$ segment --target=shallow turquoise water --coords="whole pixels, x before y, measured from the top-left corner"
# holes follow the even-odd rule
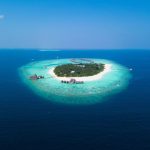
[[[111,96],[120,92],[126,88],[128,86],[131,76],[129,69],[115,62],[109,60],[99,59],[91,59],[97,62],[99,62],[107,64],[112,64],[112,68],[111,72],[106,73],[101,79],[83,83],[85,84],[62,84],[61,82],[56,79],[52,78],[48,72],[50,69],[58,65],[69,63],[70,63],[70,59],[56,59],[54,60],[38,61],[30,63],[26,65],[19,68],[19,73],[22,80],[27,86],[29,86],[32,91],[45,99],[55,102],[58,102],[66,104],[91,104],[98,103],[102,102],[107,99]],[[34,81],[33,80],[29,80],[29,76],[33,75],[34,74],[41,75],[45,76],[45,79],[38,80]]]

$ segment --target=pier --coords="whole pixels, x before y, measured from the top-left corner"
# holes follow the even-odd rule
[[[70,79],[70,81],[62,80],[61,79],[61,83],[72,84],[83,84],[85,82],[81,81],[77,81],[74,79]]]
[[[70,61],[77,64],[80,64],[84,62],[89,63],[94,63],[94,61],[89,59],[83,58],[79,58],[81,59],[71,59]]]
[[[43,76],[39,76],[36,74],[29,77],[31,78],[29,79],[34,80],[43,79],[45,77]]]

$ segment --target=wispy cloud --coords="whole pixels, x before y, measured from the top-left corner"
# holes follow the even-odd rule
[[[0,14],[0,20],[3,20],[5,17],[5,15]]]

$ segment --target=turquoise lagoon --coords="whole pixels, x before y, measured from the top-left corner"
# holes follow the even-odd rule
[[[36,61],[25,65],[20,68],[19,69],[19,74],[23,83],[27,85],[34,93],[44,98],[53,102],[61,103],[66,104],[82,105],[87,104],[93,104],[102,102],[107,99],[111,97],[111,96],[120,92],[127,88],[128,85],[131,78],[131,74],[128,68],[125,67],[115,62],[109,60],[99,59],[90,59],[98,63],[111,64],[111,71],[105,74],[101,79],[93,81],[86,82],[83,84],[64,84],[62,83],[58,80],[54,78],[49,74],[49,70],[56,66],[64,64],[71,63],[70,59],[53,59],[55,60]],[[45,77],[44,79],[34,80],[30,80],[29,77],[34,74],[41,75]]]

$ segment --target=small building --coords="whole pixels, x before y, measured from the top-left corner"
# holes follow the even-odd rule
[[[70,79],[70,83],[76,83],[76,80],[74,79]]]
[[[29,79],[33,80],[37,80],[38,78],[38,76],[36,74],[29,77],[31,78]]]
[[[75,72],[76,71],[71,71],[71,74],[74,74]]]
[[[45,77],[43,76],[37,76],[37,74],[30,76],[30,79],[33,80],[43,79]]]

